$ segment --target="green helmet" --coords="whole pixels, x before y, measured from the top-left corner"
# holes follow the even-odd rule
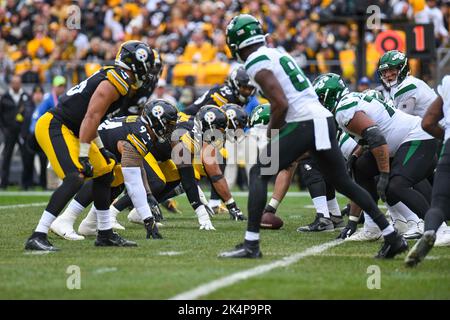
[[[387,52],[380,58],[377,71],[385,87],[390,88],[396,85],[401,83],[409,74],[409,69],[408,60],[405,54],[397,50],[392,50]],[[393,81],[387,81],[382,75],[382,71],[389,69],[397,69],[398,73],[397,78]]]
[[[226,41],[229,48],[234,58],[241,60],[238,54],[239,50],[248,46],[258,43],[265,42],[265,37],[261,23],[254,17],[248,14],[241,14],[234,17],[228,24],[226,30]]]
[[[378,99],[378,100],[383,101],[385,100],[384,95],[380,91],[373,89],[367,89],[362,92],[362,93],[370,97]]]
[[[329,110],[333,113],[341,98],[349,92],[348,88],[345,83],[343,79],[339,75],[332,73],[329,73],[318,76],[313,82],[313,86],[318,96],[321,103]]]
[[[266,104],[261,104],[254,108],[251,114],[250,119],[250,127],[252,127],[258,124],[268,125],[270,118],[270,104],[268,103],[264,103]]]

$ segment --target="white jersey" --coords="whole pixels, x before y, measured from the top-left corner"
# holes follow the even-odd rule
[[[338,140],[341,151],[345,159],[348,160],[353,152],[357,146],[357,142],[347,133],[343,131],[341,135],[340,135]]]
[[[442,80],[441,86],[440,84],[437,89],[439,94],[442,97],[443,101],[444,127],[445,129],[445,136],[444,141],[448,141],[446,140],[450,138],[450,75],[446,75]]]
[[[378,127],[385,138],[388,145],[390,156],[393,157],[400,146],[406,142],[416,140],[428,140],[434,138],[421,129],[421,118],[417,116],[413,116],[393,108],[387,104],[381,101],[361,93],[350,93],[341,99],[336,109],[335,117],[338,124],[344,131],[354,135],[358,141],[361,137],[349,131],[346,126],[353,118],[356,112],[361,111],[365,113]]]
[[[288,54],[277,49],[262,46],[248,57],[245,63],[245,68],[250,78],[262,94],[264,93],[255,81],[255,77],[258,72],[264,69],[271,71],[279,82],[288,101],[288,109],[285,120],[287,122],[296,122],[322,118],[332,117],[332,114],[324,107],[320,103],[314,89],[309,81],[298,66],[293,58]]]
[[[435,91],[431,88],[422,80],[412,76],[407,76],[401,83],[390,90],[390,94],[396,108],[409,114],[419,116],[423,118],[428,108],[437,97]]]

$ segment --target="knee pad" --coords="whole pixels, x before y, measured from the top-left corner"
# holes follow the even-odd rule
[[[69,186],[75,190],[75,189],[78,190],[80,189],[84,182],[84,178],[81,177],[79,173],[75,172],[74,172],[66,175],[63,180],[63,184],[66,186]]]
[[[312,185],[316,183],[319,183],[324,182],[323,177],[319,170],[318,170],[314,167],[310,161],[301,161],[300,164],[300,168],[301,178],[305,186],[308,188]]]

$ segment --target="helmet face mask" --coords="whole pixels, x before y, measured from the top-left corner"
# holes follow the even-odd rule
[[[132,72],[134,76],[135,80],[132,86],[134,89],[138,89],[142,87],[149,87],[155,76],[158,77],[157,54],[160,65],[159,56],[155,50],[150,49],[150,47],[141,41],[127,41],[122,44],[116,56],[115,63],[118,66]]]
[[[175,106],[164,100],[158,99],[159,100],[149,101],[144,107],[143,112],[141,118],[144,123],[149,126],[157,138],[158,142],[162,143],[169,142],[171,138],[172,132],[174,131],[177,119],[178,111]]]
[[[409,74],[409,69],[408,60],[405,54],[397,50],[392,50],[387,52],[380,58],[377,71],[383,83],[386,88],[391,88],[401,83]]]
[[[226,41],[229,48],[234,58],[241,62],[243,61],[239,54],[240,50],[248,46],[258,43],[265,43],[265,35],[264,35],[261,23],[255,18],[248,14],[241,14],[234,17],[228,24],[226,30]]]
[[[199,123],[203,134],[203,138],[206,142],[211,144],[217,148],[222,148],[224,140],[223,136],[226,130],[229,125],[229,121],[227,116],[224,110],[216,106],[212,105],[206,105],[201,108],[197,114],[196,119]]]
[[[241,66],[241,67],[235,69],[231,72],[227,81],[233,92],[238,98],[240,102],[244,104],[248,102],[249,97],[255,93],[256,89],[254,85],[252,84],[248,75],[245,70],[245,68]]]
[[[313,86],[318,96],[320,102],[323,106],[329,110],[334,113],[335,110],[339,102],[343,97],[349,93],[348,87],[346,85],[343,79],[339,75],[332,73],[328,73],[317,77],[313,82]]]

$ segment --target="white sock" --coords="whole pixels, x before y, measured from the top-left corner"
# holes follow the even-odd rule
[[[327,203],[328,209],[331,214],[335,216],[341,216],[341,211],[336,197],[331,200],[327,201]]]
[[[404,217],[406,221],[413,221],[417,223],[420,222],[420,218],[409,208],[403,203],[402,202],[398,202],[397,204],[390,208],[396,207],[395,208],[396,212],[397,212]]]
[[[269,205],[276,210],[278,207],[280,203],[279,201],[273,198],[271,198],[270,202],[269,200]]]
[[[95,209],[96,214],[97,218],[97,222],[98,227],[97,228],[99,231],[112,229],[110,213],[109,209],[105,210],[101,210]]]
[[[212,208],[217,207],[221,205],[221,200],[219,199],[210,199],[209,202],[209,206]]]
[[[407,222],[406,221],[402,214],[401,215],[398,211],[399,203],[395,204],[397,205],[391,206],[387,205],[389,211],[392,219],[393,223],[398,220]]]
[[[393,226],[392,225],[388,225],[385,229],[382,230],[382,235],[385,236],[386,236],[394,232],[395,231]]]
[[[373,220],[367,213],[363,212],[364,216],[364,230],[379,230],[379,228]]]
[[[198,187],[198,191],[200,200],[202,204],[207,205],[208,205],[208,201],[205,195],[199,185]]]
[[[258,233],[247,231],[246,230],[245,236],[245,240],[252,241],[258,241],[260,238],[260,234]]]
[[[55,216],[47,211],[44,211],[38,224],[35,230],[35,232],[48,233],[48,231],[51,225],[56,218]]]
[[[97,218],[96,211],[94,205],[92,205],[87,215],[84,220],[87,222],[89,222],[97,224]]]
[[[85,208],[85,207],[80,204],[80,203],[73,199],[69,204],[65,210],[60,216],[60,218],[62,218],[72,223],[72,226],[74,224],[77,218]]]
[[[327,204],[326,196],[320,196],[318,197],[312,199],[312,200],[317,213],[321,213],[323,214],[325,218],[330,218],[329,212]]]
[[[121,212],[117,209],[112,205],[111,204],[109,211],[110,209],[111,218],[112,216],[113,220],[116,220],[117,215]]]

